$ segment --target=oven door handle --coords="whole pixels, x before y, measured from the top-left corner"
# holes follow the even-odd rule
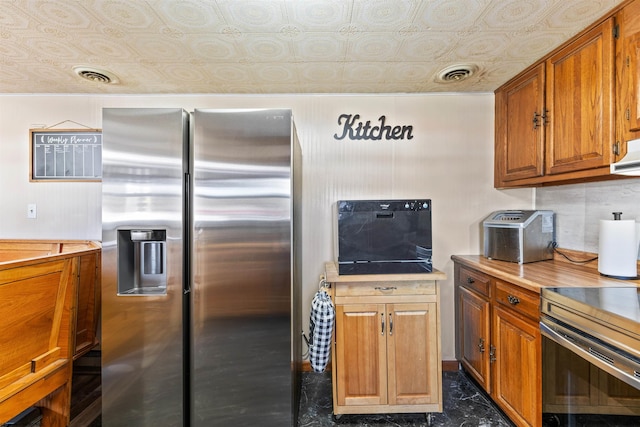
[[[585,348],[574,341],[571,337],[554,330],[542,321],[540,323],[540,331],[542,335],[559,345],[581,357],[611,375],[640,390],[640,378],[630,374],[630,373],[616,367],[614,363],[607,358],[599,357],[590,352],[590,348]]]
[[[544,323],[540,321],[540,331],[542,335],[550,339],[559,345],[577,354],[581,354],[583,351],[580,347],[573,342],[565,335],[563,335],[554,330]]]

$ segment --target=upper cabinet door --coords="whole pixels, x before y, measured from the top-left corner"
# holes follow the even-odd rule
[[[624,7],[616,17],[616,21],[620,28],[620,34],[616,49],[617,55],[617,94],[616,109],[618,128],[617,140],[622,143],[622,151],[616,160],[623,156],[625,151],[625,141],[640,138],[640,4],[640,0],[635,0]]]
[[[495,172],[496,186],[500,186],[503,182],[521,179],[538,177],[543,175],[544,143],[544,64],[540,64],[496,92],[496,117]]]
[[[548,117],[546,159],[545,174],[556,174],[608,166],[611,162],[614,137],[613,108],[614,61],[613,18],[610,18],[553,55],[547,60],[546,79],[546,89]]]
[[[629,112],[625,114],[629,121],[628,130],[636,133],[640,131],[640,87],[640,28],[638,28],[636,33],[628,41],[628,57],[627,61],[629,62],[628,68],[629,90],[629,105],[628,103]],[[640,25],[640,14],[636,17]],[[640,135],[636,134],[632,137],[637,139]]]

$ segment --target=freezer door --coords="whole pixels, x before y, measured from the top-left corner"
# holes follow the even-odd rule
[[[103,145],[102,212],[103,226],[102,273],[102,425],[106,427],[134,426],[138,427],[183,426],[185,413],[183,399],[183,256],[184,154],[187,147],[188,114],[181,109],[103,109]]]
[[[193,426],[287,426],[293,423],[293,388],[291,336],[291,175],[292,127],[290,110],[196,110],[193,114],[193,204],[194,218],[193,245],[192,382]]]

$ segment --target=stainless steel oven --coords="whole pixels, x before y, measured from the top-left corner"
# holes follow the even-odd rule
[[[640,289],[635,287],[611,288],[560,288],[542,289],[541,322],[543,368],[542,383],[543,397],[542,401],[543,423],[544,427],[571,426],[640,426]]]

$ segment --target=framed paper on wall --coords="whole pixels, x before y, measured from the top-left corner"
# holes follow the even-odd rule
[[[100,181],[102,174],[102,136],[101,129],[30,129],[30,181]]]

